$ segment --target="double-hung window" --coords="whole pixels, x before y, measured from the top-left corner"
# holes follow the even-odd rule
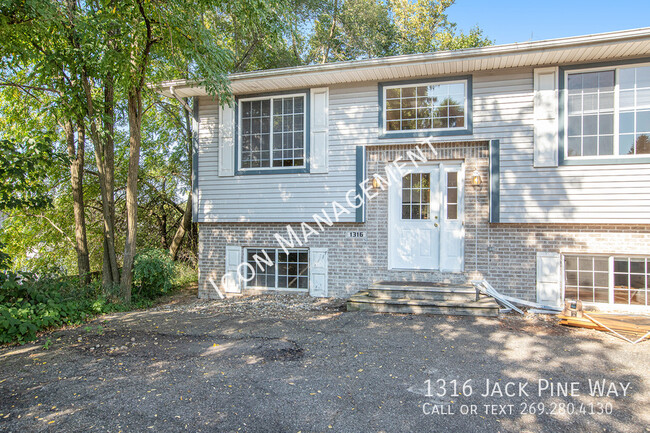
[[[238,118],[239,168],[242,172],[254,170],[297,168],[305,168],[307,155],[306,112],[306,94],[294,94],[241,99],[238,100]]]
[[[424,82],[411,84],[384,84],[380,86],[380,97],[383,102],[383,109],[381,115],[384,136],[409,135],[463,134],[470,132],[470,78],[464,78],[447,81]]]
[[[622,66],[587,70],[571,70],[565,72],[566,89],[565,94],[565,157],[569,159],[585,157],[596,158],[605,157],[631,157],[650,154],[650,66]]]

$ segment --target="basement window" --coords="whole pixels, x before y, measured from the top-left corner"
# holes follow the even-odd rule
[[[283,249],[267,248],[246,248],[247,267],[247,278],[246,288],[251,289],[292,290],[309,290],[309,251],[305,249],[288,249],[286,253]]]
[[[650,305],[650,257],[566,255],[564,259],[564,269],[565,299],[577,299],[585,302],[624,305],[639,305],[646,306]]]

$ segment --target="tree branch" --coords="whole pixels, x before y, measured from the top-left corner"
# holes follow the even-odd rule
[[[67,241],[69,242],[72,247],[76,249],[75,243],[73,242],[71,238],[64,233],[62,229],[57,226],[52,220],[47,217],[43,215],[29,214],[29,213],[25,216],[41,218],[46,220],[49,224],[64,236]]]

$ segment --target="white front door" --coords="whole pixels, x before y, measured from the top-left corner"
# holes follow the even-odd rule
[[[462,271],[464,234],[462,217],[463,211],[463,183],[462,166],[458,163],[442,163],[437,165],[421,166],[412,169],[402,177],[401,182],[392,182],[389,191],[389,269]]]

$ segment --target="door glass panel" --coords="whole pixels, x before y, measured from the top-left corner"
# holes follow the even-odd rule
[[[458,218],[458,172],[447,172],[447,210],[446,214],[448,220],[454,220]]]
[[[430,173],[413,173],[405,175],[402,179],[402,219],[409,220],[415,220],[430,219]]]

